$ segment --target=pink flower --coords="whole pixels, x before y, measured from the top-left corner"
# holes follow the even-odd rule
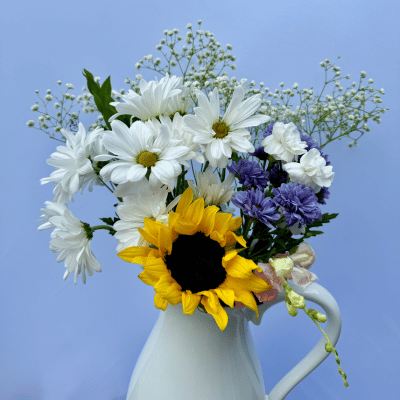
[[[295,253],[291,255],[290,256],[295,264],[307,269],[309,269],[314,262],[316,258],[315,252],[309,244],[305,242],[302,242],[299,246]]]
[[[262,272],[254,271],[256,276],[260,277],[265,281],[273,287],[269,290],[261,293],[255,293],[255,295],[259,301],[263,303],[272,301],[277,298],[277,293],[283,291],[283,283],[282,279],[278,276],[273,268],[267,263],[258,263],[258,265],[262,270]]]
[[[298,286],[305,288],[318,279],[318,277],[313,273],[304,268],[299,267],[301,268],[294,268],[291,272],[287,277],[287,279],[291,279]]]

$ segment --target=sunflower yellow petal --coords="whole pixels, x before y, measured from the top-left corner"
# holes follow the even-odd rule
[[[202,300],[201,301],[205,308],[207,312],[213,316],[218,326],[222,331],[226,328],[228,321],[228,316],[226,312],[219,302],[215,303],[214,297],[215,296],[218,299],[216,295],[212,296],[203,296]],[[209,292],[207,292],[211,294],[213,293]]]
[[[215,217],[215,220],[214,231],[220,232],[219,233],[224,235],[229,228],[231,224],[230,222],[232,218],[232,214],[222,213],[217,213]]]
[[[217,288],[213,290],[215,291],[215,292],[222,301],[226,304],[232,308],[234,307],[235,296],[234,291],[233,289],[225,288]]]
[[[246,242],[243,237],[244,236],[237,236],[234,232],[228,231],[225,236],[226,238],[226,245],[230,245],[237,242],[243,247],[246,248]]]
[[[252,270],[257,268],[257,265],[253,261],[240,256],[236,254],[234,257],[227,258],[225,255],[222,259],[222,264],[228,274],[234,277],[241,278],[247,278],[253,276]],[[231,254],[228,255],[231,256]]]
[[[159,227],[159,233],[157,245],[158,249],[164,254],[167,254],[165,253],[171,254],[173,240],[177,238],[172,235],[172,231],[169,227],[162,224],[160,225],[163,225]]]
[[[134,246],[125,249],[118,253],[118,256],[125,261],[133,263],[138,263],[142,265],[145,260],[149,254],[153,249],[152,249],[148,247],[140,247]],[[138,261],[140,258],[140,262]]]
[[[197,294],[193,294],[190,290],[186,290],[185,292],[182,292],[182,297],[183,313],[190,315],[192,315],[195,310],[197,307],[201,299],[201,295]]]
[[[155,274],[151,273],[147,271],[142,271],[138,276],[144,283],[150,286],[153,286],[159,281],[160,277]]]
[[[185,218],[189,220],[197,227],[200,223],[203,217],[204,211],[204,198],[200,198],[195,201],[188,207],[184,216]]]
[[[213,230],[215,222],[215,216],[219,210],[219,208],[215,206],[209,206],[204,209],[204,212],[203,217],[198,227],[199,231],[203,232],[206,236],[209,236]]]
[[[242,224],[242,218],[240,217],[235,217],[230,220],[229,229],[229,230],[234,231],[238,229]]]
[[[187,209],[192,202],[193,200],[193,193],[190,187],[188,187],[182,195],[182,196],[178,204],[177,203],[176,212],[178,214],[183,215],[185,214]]]
[[[156,308],[161,309],[164,311],[165,311],[168,305],[168,301],[163,298],[160,294],[156,293],[155,292],[154,303]]]

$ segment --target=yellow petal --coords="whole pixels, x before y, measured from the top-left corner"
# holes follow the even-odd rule
[[[231,214],[223,213],[217,213],[215,217],[215,221],[214,230],[215,231],[219,232],[221,234],[225,234],[226,232],[230,227],[232,218]]]
[[[226,304],[232,308],[234,307],[235,296],[234,291],[233,289],[225,288],[219,288],[221,287],[214,289],[215,292],[222,301]]]
[[[193,224],[197,227],[200,223],[203,217],[204,211],[204,198],[199,198],[190,205],[187,210],[185,214],[185,219],[191,220]]]
[[[234,231],[238,229],[242,224],[242,218],[240,217],[235,217],[230,220],[229,230]]]
[[[182,297],[183,313],[190,315],[192,315],[195,310],[197,307],[201,299],[201,295],[197,294],[193,294],[190,290],[186,290],[185,292],[182,292]]]
[[[182,196],[176,208],[176,213],[179,214],[183,215],[185,214],[187,209],[192,202],[193,200],[193,193],[190,187],[188,187],[182,195]]]
[[[142,265],[143,265],[143,260],[144,262],[149,254],[153,249],[152,249],[148,247],[140,247],[134,246],[125,249],[118,253],[118,256],[125,261],[133,263],[138,263]]]
[[[198,230],[202,232],[207,236],[209,236],[210,235],[214,228],[215,220],[215,216],[219,210],[219,208],[215,206],[209,206],[204,209],[203,220],[199,223]]]
[[[156,293],[154,299],[154,303],[156,307],[156,308],[161,309],[164,311],[165,311],[168,305],[168,301],[165,300],[160,294]]]
[[[228,316],[226,312],[219,302],[219,300],[216,304],[214,300],[214,296],[216,297],[218,296],[214,295],[209,297],[208,296],[204,296],[201,301],[205,308],[207,312],[213,316],[218,326],[222,331],[226,328],[228,321]]]
[[[246,242],[243,237],[244,236],[237,236],[234,232],[228,231],[225,236],[226,236],[226,245],[229,245],[238,242],[242,247],[246,248]]]
[[[177,235],[172,235],[172,229],[167,226],[163,225],[159,227],[159,233],[157,246],[160,251],[164,254],[169,253],[167,254],[171,254],[173,240],[175,240]]]
[[[240,256],[236,254],[235,257],[228,258],[228,259],[224,256],[222,260],[222,264],[228,274],[234,277],[239,278],[247,278],[253,276],[252,270],[257,268],[257,265],[253,261]]]

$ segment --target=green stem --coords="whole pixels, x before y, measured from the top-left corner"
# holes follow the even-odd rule
[[[103,229],[109,230],[113,235],[115,232],[115,228],[114,230],[111,226],[103,225],[98,225],[96,226],[90,227],[90,228],[92,232],[96,230]]]

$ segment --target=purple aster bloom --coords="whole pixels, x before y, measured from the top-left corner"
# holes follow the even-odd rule
[[[238,177],[239,181],[245,188],[256,187],[261,190],[264,190],[268,184],[269,173],[261,168],[257,162],[241,159],[238,163],[234,162],[229,166],[227,166],[227,169]]]
[[[264,137],[266,137],[272,134],[273,127],[276,121],[271,122],[269,125],[268,125],[266,130],[264,131],[263,136]]]
[[[265,152],[263,147],[261,146],[256,149],[255,150],[253,153],[249,153],[249,155],[254,156],[261,160],[267,160],[269,155],[269,154]]]
[[[274,188],[272,191],[275,196],[273,200],[276,205],[283,207],[283,211],[287,225],[291,226],[298,222],[299,222],[299,228],[304,224],[308,225],[317,220],[322,219],[322,214],[317,203],[317,197],[314,193],[313,189],[304,185],[303,183],[291,182],[290,183],[281,185],[280,188]]]
[[[253,188],[247,191],[242,191],[235,193],[232,197],[232,201],[237,207],[241,208],[244,214],[255,218],[263,223],[273,230],[274,228],[270,221],[274,222],[279,221],[280,215],[275,205],[274,201],[270,197],[266,197],[263,191]]]
[[[326,187],[322,187],[321,189],[316,195],[318,199],[317,203],[318,202],[320,204],[326,204],[325,199],[329,199],[330,192],[328,188]]]
[[[270,173],[270,175],[269,179],[271,183],[274,187],[278,187],[287,182],[288,177],[288,173],[284,170],[283,169],[280,163],[278,161],[273,167]]]

